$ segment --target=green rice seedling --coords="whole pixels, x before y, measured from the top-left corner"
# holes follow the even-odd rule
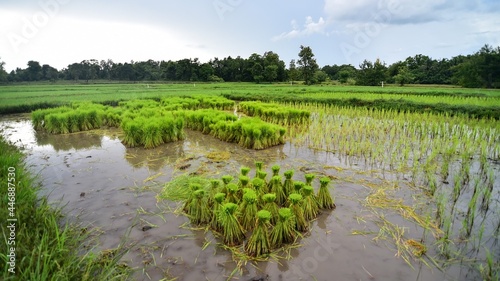
[[[221,192],[226,193],[227,193],[227,186],[234,178],[230,175],[226,175],[222,176],[223,185],[221,191]]]
[[[315,174],[305,174],[305,180],[306,180],[305,184],[308,185],[312,186],[312,183],[315,178]]]
[[[237,204],[240,202],[240,198],[238,195],[240,189],[239,189],[238,185],[233,183],[229,183],[226,188],[227,190],[226,194],[227,194],[226,198],[226,202],[234,203]]]
[[[195,192],[202,189],[202,185],[197,183],[190,183],[189,185],[189,189],[190,191],[188,197],[184,203],[184,205],[183,210],[187,213],[188,213],[190,204],[194,199],[195,195],[194,194]]]
[[[213,205],[214,202],[213,202],[215,194],[219,192],[220,192],[220,180],[216,179],[211,179],[210,182],[210,189],[208,197],[208,201],[210,206]]]
[[[304,212],[304,218],[309,221],[312,220],[317,217],[319,210],[317,201],[314,194],[314,190],[312,186],[307,185],[302,188],[303,195],[303,202],[302,204]]]
[[[222,225],[219,219],[220,212],[224,203],[226,194],[224,193],[216,193],[213,197],[212,214],[212,218],[210,224],[211,228],[215,231],[218,232],[222,232]]]
[[[163,144],[164,138],[162,137],[162,133],[159,122],[155,119],[149,119],[143,124],[143,128],[142,143],[146,149],[153,148]]]
[[[260,171],[264,170],[263,169],[263,165],[265,164],[261,161],[256,161],[254,162],[256,169],[256,174]]]
[[[264,180],[263,180],[259,178],[255,178],[252,180],[252,184],[253,188],[259,197],[265,194],[265,184]]]
[[[238,186],[242,189],[251,187],[249,186],[250,178],[247,176],[245,176],[241,175],[240,177],[239,175],[239,179]]]
[[[193,192],[193,198],[188,207],[187,213],[190,218],[191,222],[198,225],[203,224],[209,223],[211,220],[211,212],[208,205],[207,201],[205,197],[205,190],[200,189]]]
[[[262,140],[262,131],[258,128],[254,128],[252,131],[253,145],[252,149],[260,150],[266,148],[263,143]]]
[[[317,195],[318,207],[322,209],[333,209],[336,207],[334,202],[328,189],[328,186],[331,180],[327,177],[322,177],[320,180],[320,188]]]
[[[237,212],[238,204],[230,203],[223,204],[220,212],[218,218],[222,226],[222,232],[224,239],[224,243],[229,246],[234,246],[239,245],[244,241],[245,237],[244,231],[236,216],[237,216]]]
[[[257,174],[257,177],[263,180],[267,183],[266,179],[267,175],[267,172],[266,172],[262,170],[258,171],[257,170],[256,176]]]
[[[302,192],[301,190],[304,185],[305,187],[305,183],[300,181],[294,181],[294,191],[293,193],[301,194]]]
[[[278,176],[280,171],[280,166],[278,165],[273,165],[271,168],[273,173],[273,177],[276,176]]]
[[[272,215],[270,220],[271,224],[275,225],[278,218],[278,211],[279,207],[276,203],[276,194],[272,193],[267,193],[262,196],[262,200],[264,203],[263,209],[269,211]]]
[[[248,176],[249,172],[250,172],[250,168],[248,167],[243,166],[243,167],[240,168],[240,172],[242,176]]]
[[[304,212],[302,206],[303,197],[299,194],[294,193],[289,195],[288,199],[290,203],[289,207],[292,211],[294,215],[295,219],[295,228],[300,232],[306,232],[308,229],[308,224],[304,216]]]
[[[244,230],[249,231],[254,226],[255,222],[255,218],[258,210],[257,207],[257,195],[254,191],[250,189],[246,189],[243,198],[242,202],[240,206],[240,221],[242,226]]]
[[[126,147],[135,147],[141,145],[142,133],[142,129],[141,125],[138,121],[129,119],[124,119],[121,124],[121,126],[124,132],[124,136],[122,141]]]
[[[271,213],[265,210],[261,210],[256,214],[257,218],[253,232],[245,246],[245,250],[248,255],[253,257],[257,257],[262,256],[269,254],[271,249],[269,236],[268,229],[270,226],[269,221],[271,217]]]
[[[294,182],[292,178],[294,174],[294,172],[293,170],[289,170],[284,172],[285,179],[283,185],[285,196],[288,197],[288,195],[294,192]]]
[[[295,218],[293,212],[288,208],[280,208],[278,212],[278,217],[276,225],[273,228],[271,232],[270,237],[271,244],[274,249],[281,247],[286,244],[289,244],[294,242],[296,238],[295,223]]]
[[[270,182],[270,188],[268,188],[270,193],[272,193],[276,194],[276,200],[277,204],[281,206],[285,204],[287,198],[282,184],[281,181],[281,177],[279,176],[273,176]]]

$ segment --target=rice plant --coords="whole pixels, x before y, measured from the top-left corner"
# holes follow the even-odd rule
[[[188,207],[187,213],[192,223],[197,224],[206,224],[210,222],[211,218],[211,212],[209,208],[208,203],[205,197],[205,190],[201,189],[194,191],[193,198],[190,203]]]
[[[278,212],[278,218],[277,222],[275,226],[272,230],[270,235],[270,239],[272,248],[278,248],[286,244],[289,244],[294,242],[296,238],[296,234],[295,227],[296,224],[294,215],[290,208],[280,208]]]
[[[286,197],[290,194],[294,192],[294,182],[292,178],[294,174],[294,172],[293,170],[289,170],[284,172],[285,180],[283,184],[283,186],[284,192]]]
[[[278,205],[282,205],[285,204],[287,198],[281,181],[281,177],[279,176],[273,176],[269,184],[270,184],[270,188],[268,188],[269,192],[272,193],[276,194],[276,201]]]
[[[195,192],[202,189],[202,188],[201,184],[195,183],[190,183],[189,186],[189,194],[184,204],[183,210],[187,213],[189,212],[190,205],[193,200],[194,200],[195,196]]]
[[[306,179],[305,185],[313,186],[312,185],[312,183],[316,176],[314,175],[316,174],[305,174],[305,181]]]
[[[240,189],[237,184],[233,183],[229,183],[228,185],[227,183],[226,194],[227,194],[226,201],[227,202],[238,204],[239,204],[241,198],[240,197],[239,192],[240,194]]]
[[[221,190],[222,193],[227,193],[227,186],[234,178],[230,175],[225,175],[221,177],[221,178],[223,182],[223,186]]]
[[[328,184],[330,183],[330,179],[327,177],[322,177],[320,180],[320,188],[317,195],[318,207],[322,209],[333,209],[336,207],[334,202],[328,189]]]
[[[275,225],[278,218],[278,211],[279,207],[276,203],[276,195],[273,193],[267,193],[262,196],[262,200],[264,203],[263,209],[269,211],[271,214],[271,218],[270,220],[271,224]]]
[[[305,187],[305,183],[300,181],[294,181],[294,191],[291,193],[295,193],[300,194],[302,193],[301,189],[302,189],[304,185]]]
[[[259,197],[265,194],[267,190],[266,190],[265,186],[266,187],[265,181],[259,178],[254,178],[251,183],[251,184],[253,188]]]
[[[302,206],[303,197],[299,194],[294,193],[290,194],[288,198],[290,203],[289,207],[293,213],[295,218],[295,227],[297,231],[302,232],[306,232],[308,229],[308,224],[304,216],[304,212]]]
[[[270,226],[269,221],[271,217],[271,212],[264,210],[260,210],[257,214],[257,219],[255,223],[254,222],[255,227],[248,241],[245,246],[246,253],[250,256],[257,257],[269,254],[271,249],[268,230]]]
[[[250,169],[251,168],[247,167],[244,166],[240,168],[240,172],[242,176],[248,176],[249,171],[250,173]]]
[[[261,161],[256,161],[254,162],[256,169],[256,173],[262,170],[263,168],[264,163]]]
[[[309,221],[312,220],[317,217],[319,211],[318,204],[316,200],[312,186],[307,185],[302,188],[303,196],[303,201],[302,205],[304,212],[304,218]]]
[[[244,230],[243,229],[237,218],[237,211],[238,205],[233,203],[227,203],[223,204],[220,212],[218,218],[222,227],[222,233],[225,244],[231,246],[235,246],[241,244],[245,238]]]
[[[246,189],[243,195],[243,199],[241,203],[239,211],[240,216],[240,221],[243,229],[249,231],[253,226],[255,222],[255,217],[258,211],[257,206],[257,199],[258,199],[257,195],[254,191],[250,189]]]
[[[280,166],[278,165],[274,165],[270,168],[272,169],[273,177],[276,176],[278,176],[280,171]]]
[[[212,218],[210,223],[210,227],[215,231],[218,232],[222,232],[222,225],[219,219],[219,215],[221,211],[225,198],[226,194],[224,193],[216,193],[213,198],[212,214]]]

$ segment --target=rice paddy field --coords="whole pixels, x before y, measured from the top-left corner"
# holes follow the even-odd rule
[[[39,196],[60,207],[67,220],[92,236],[95,246],[79,249],[95,256],[116,256],[119,267],[128,269],[129,275],[121,273],[110,279],[119,280],[474,280],[498,280],[500,276],[500,92],[446,87],[358,87],[327,85],[309,87],[289,84],[265,85],[223,83],[219,84],[169,84],[21,85],[0,87],[0,134],[25,154],[25,167],[40,183]]]

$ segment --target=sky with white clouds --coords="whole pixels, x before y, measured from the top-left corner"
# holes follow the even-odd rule
[[[192,0],[188,1],[158,0],[107,0],[1,0],[0,5],[0,60],[6,63],[5,68],[9,71],[18,67],[25,68],[28,61],[33,60],[61,69],[72,63],[88,59],[106,60],[111,59],[116,62],[123,62],[149,60],[177,60],[185,58],[199,58],[203,63],[215,57],[240,56],[246,58],[253,53],[275,52],[288,64],[291,59],[296,59],[301,45],[310,46],[316,56],[319,65],[350,64],[357,66],[365,59],[373,61],[378,58],[389,64],[417,54],[424,54],[436,59],[474,53],[485,44],[500,46],[500,1],[496,0],[280,0],[267,1],[259,0]]]

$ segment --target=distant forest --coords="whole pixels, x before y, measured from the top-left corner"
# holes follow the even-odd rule
[[[42,65],[36,61],[28,61],[26,69],[18,68],[8,73],[4,69],[4,62],[0,62],[0,83],[69,80],[90,82],[94,80],[138,81],[243,82],[267,83],[293,81],[303,81],[307,84],[321,83],[327,81],[336,81],[344,84],[377,86],[383,82],[402,85],[409,84],[445,84],[473,88],[500,88],[500,48],[486,45],[474,54],[456,56],[449,59],[437,60],[421,54],[387,65],[379,59],[373,62],[366,60],[357,67],[350,65],[327,65],[319,67],[310,48],[302,46],[297,60],[292,60],[287,66],[277,53],[270,51],[262,55],[254,53],[247,58],[237,57],[215,58],[203,63],[196,59],[184,59],[176,61],[156,61],[152,60],[135,62],[116,63],[111,60],[87,60],[69,65],[65,68],[59,70],[47,64]]]

